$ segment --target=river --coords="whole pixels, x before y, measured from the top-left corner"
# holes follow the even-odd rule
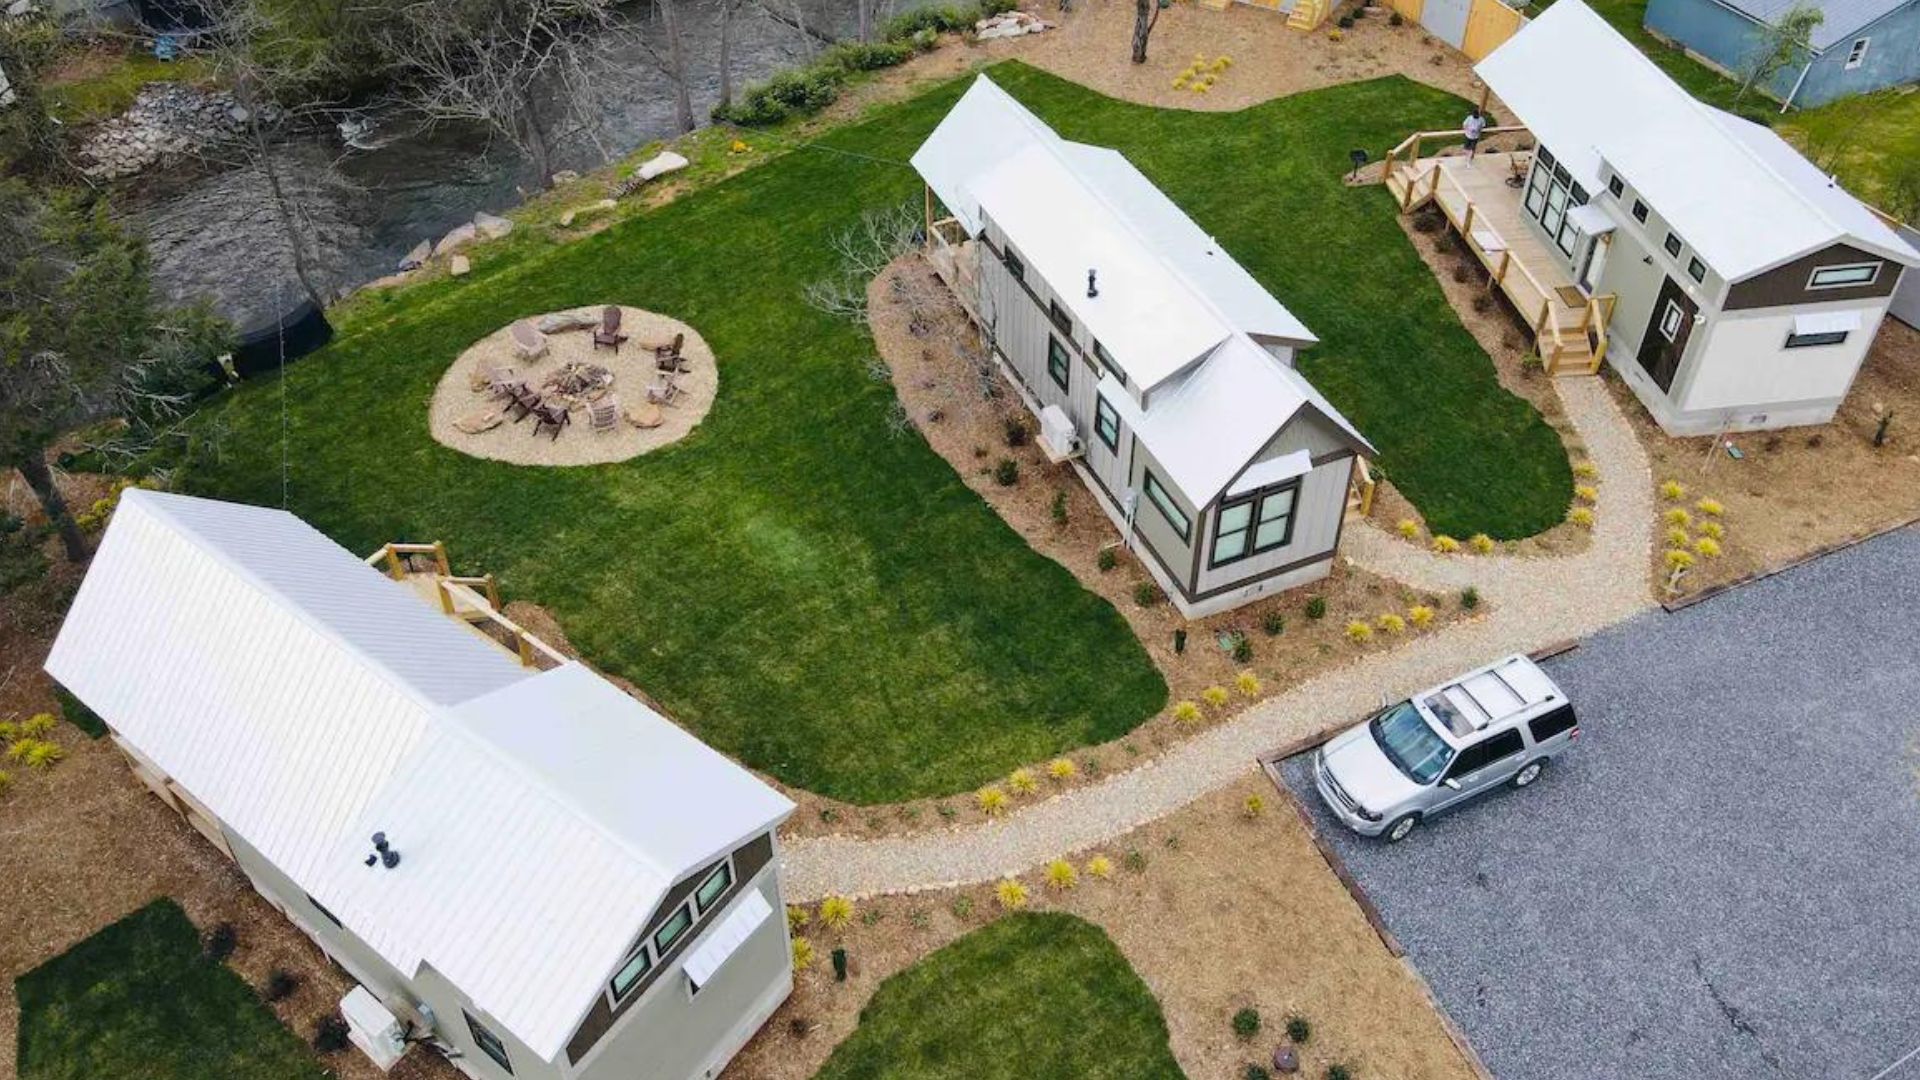
[[[447,125],[422,130],[397,117],[378,118],[366,150],[352,149],[332,130],[304,130],[279,143],[273,152],[318,275],[330,292],[341,292],[393,271],[399,259],[420,240],[436,238],[482,210],[499,213],[539,186],[526,160],[471,128]],[[285,231],[278,223],[258,164],[239,163],[177,176],[146,178],[130,212],[147,234],[157,284],[175,302],[207,297],[219,312],[241,326],[270,318],[301,299]],[[586,170],[653,140],[676,135],[671,84],[640,42],[661,42],[651,5],[638,5],[623,15],[633,36],[613,35],[603,55],[588,127],[555,140],[554,169]],[[733,85],[738,89],[803,61],[820,46],[750,2],[737,9],[733,32]],[[689,59],[695,117],[702,123],[719,96],[717,0],[681,0],[682,31]],[[853,0],[799,0],[807,26],[835,36],[854,33]],[[780,11],[792,12],[791,0],[781,0]],[[555,99],[556,115],[568,103]]]

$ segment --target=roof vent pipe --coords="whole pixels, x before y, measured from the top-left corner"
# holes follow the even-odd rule
[[[1096,280],[1096,271],[1093,269],[1089,269],[1087,277],[1087,298],[1095,298],[1099,295]]]
[[[391,847],[384,832],[376,832],[371,838],[376,853],[366,856],[365,866],[372,867],[377,863],[390,870],[398,866],[401,858],[399,853]]]

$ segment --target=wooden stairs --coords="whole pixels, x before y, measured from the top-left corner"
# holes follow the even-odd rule
[[[1295,0],[1294,6],[1288,17],[1286,24],[1288,28],[1304,32],[1311,32],[1323,24],[1331,13],[1332,0]]]

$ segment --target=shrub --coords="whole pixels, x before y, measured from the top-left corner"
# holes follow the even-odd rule
[[[1071,759],[1062,757],[1051,761],[1047,767],[1048,774],[1055,780],[1064,782],[1073,779],[1078,772],[1078,768]]]
[[[1114,569],[1118,563],[1118,558],[1116,550],[1112,548],[1101,548],[1096,557],[1096,566],[1100,572],[1108,572]]]
[[[1678,570],[1685,569],[1692,566],[1695,560],[1690,552],[1678,549],[1673,549],[1665,552],[1664,560],[1669,569]]]
[[[1695,503],[1695,507],[1701,514],[1711,517],[1721,516],[1724,512],[1724,506],[1718,501],[1711,498],[1702,498]]]
[[[238,936],[235,927],[229,922],[223,921],[213,927],[204,940],[204,953],[215,962],[224,962],[233,954],[238,944]]]
[[[1691,539],[1688,531],[1676,526],[1669,528],[1665,533],[1668,544],[1675,547],[1685,547],[1689,545]]]
[[[1338,20],[1338,25],[1340,29],[1351,29],[1355,23],[1354,17],[1350,14],[1346,15],[1342,15]]]
[[[995,466],[992,473],[993,478],[998,485],[1005,487],[1010,487],[1016,485],[1019,479],[1019,463],[1011,458],[1003,458]]]
[[[1291,1041],[1297,1044],[1305,1044],[1309,1040],[1311,1033],[1311,1025],[1305,1018],[1297,1015],[1292,1015],[1287,1018],[1285,1025],[1286,1034]]]
[[[1389,21],[1390,26],[1399,27],[1404,24],[1404,17],[1397,11],[1390,12]]]
[[[30,717],[19,725],[20,734],[35,737],[45,735],[53,729],[56,723],[55,717],[48,713],[39,713]]]
[[[0,771],[0,794],[3,794],[12,784],[12,778],[11,774],[4,771]]]
[[[1105,880],[1111,878],[1114,868],[1112,861],[1106,856],[1102,854],[1097,854],[1088,861],[1086,869],[1089,876],[1099,880]]]
[[[1599,476],[1599,468],[1593,461],[1582,461],[1572,465],[1572,472],[1576,477],[1587,480],[1592,480]]]
[[[1203,715],[1198,705],[1189,700],[1183,700],[1174,704],[1171,715],[1175,721],[1184,725],[1196,724],[1202,719]]]
[[[1371,640],[1373,633],[1371,626],[1364,621],[1354,620],[1348,623],[1345,631],[1348,638],[1355,644],[1364,644]]]
[[[1710,520],[1699,523],[1698,531],[1704,536],[1718,541],[1724,538],[1724,528],[1719,522]]]
[[[1065,526],[1069,521],[1068,508],[1068,495],[1063,489],[1055,492],[1050,505],[1050,515],[1054,523],[1058,526]]]
[[[1048,887],[1056,891],[1069,891],[1078,886],[1078,873],[1073,865],[1065,859],[1055,859],[1046,867],[1045,876]]]
[[[1443,534],[1434,536],[1431,547],[1433,551],[1443,554],[1457,553],[1461,547],[1460,543],[1453,537]]]
[[[1262,692],[1263,686],[1258,676],[1253,671],[1240,671],[1235,678],[1235,687],[1243,695],[1247,697],[1256,697]]]
[[[1143,581],[1136,584],[1133,589],[1133,597],[1137,605],[1141,607],[1149,607],[1157,603],[1160,598],[1159,588],[1151,581]]]
[[[1676,501],[1684,497],[1686,493],[1686,487],[1677,481],[1669,479],[1662,483],[1659,490],[1662,497],[1670,501]]]
[[[1304,607],[1304,615],[1311,620],[1319,620],[1327,614],[1327,600],[1322,596],[1315,596],[1308,599]]]
[[[1248,795],[1242,806],[1242,815],[1249,820],[1258,818],[1264,812],[1265,806],[1264,799],[1258,794]]]
[[[973,901],[970,896],[962,894],[956,897],[950,904],[950,910],[955,917],[964,920],[971,915],[973,908]]]
[[[1285,620],[1283,613],[1276,611],[1269,611],[1263,615],[1261,624],[1263,632],[1270,636],[1277,636],[1284,632]]]
[[[1577,527],[1590,529],[1594,526],[1596,518],[1593,510],[1587,507],[1576,507],[1568,513],[1568,521]]]
[[[1592,503],[1597,502],[1598,494],[1597,488],[1591,485],[1578,485],[1574,489],[1576,497],[1583,502]]]
[[[830,958],[835,980],[841,982],[845,982],[848,972],[848,956],[845,947],[835,947],[830,954]]]
[[[1685,528],[1691,526],[1692,518],[1688,511],[1683,508],[1675,507],[1665,512],[1664,519],[1669,525]]]
[[[1399,634],[1404,632],[1406,628],[1406,620],[1396,613],[1387,613],[1377,617],[1377,626],[1383,632],[1389,634]]]
[[[1261,1019],[1257,1010],[1251,1007],[1243,1007],[1233,1015],[1231,1023],[1234,1034],[1242,1041],[1249,1041],[1259,1033],[1261,1026]]]
[[[1340,1063],[1334,1063],[1328,1065],[1325,1071],[1325,1080],[1352,1080],[1352,1073],[1347,1065]]]
[[[329,1055],[343,1051],[350,1043],[348,1024],[336,1013],[322,1017],[315,1023],[314,1032],[311,1043],[315,1051],[323,1055]]]
[[[275,968],[270,973],[262,992],[263,998],[269,1002],[280,1002],[291,996],[298,989],[299,981],[297,976],[283,968]]]
[[[1701,556],[1709,558],[1717,558],[1722,554],[1721,545],[1713,538],[1704,536],[1695,541],[1693,548]]]
[[[1408,621],[1417,629],[1424,629],[1432,623],[1435,617],[1435,612],[1432,607],[1425,605],[1413,605],[1408,611]]]
[[[1136,848],[1128,851],[1123,858],[1123,865],[1130,871],[1136,873],[1144,872],[1148,864],[1148,859],[1144,852]]]
[[[1244,664],[1250,662],[1253,658],[1253,649],[1250,639],[1243,633],[1235,633],[1229,653],[1236,662]]]
[[[810,923],[811,915],[804,907],[796,905],[790,905],[786,908],[787,920],[790,934],[795,934]]]
[[[1022,767],[1015,770],[1010,774],[1007,783],[1009,790],[1018,795],[1026,795],[1034,793],[1038,787],[1037,779],[1031,769]]]
[[[1461,607],[1465,610],[1475,610],[1479,605],[1481,599],[1476,587],[1469,586],[1462,590],[1460,597]]]
[[[812,115],[836,99],[846,71],[829,57],[806,67],[780,72],[765,82],[749,87],[733,105],[713,109],[713,119],[745,126],[768,126],[797,115]]]
[[[1009,800],[1006,792],[996,785],[988,785],[978,790],[975,796],[976,802],[980,810],[990,817],[998,817],[1006,811]]]
[[[1495,542],[1487,534],[1479,533],[1469,539],[1468,544],[1475,553],[1483,555],[1490,554],[1495,550]]]
[[[850,921],[854,913],[854,903],[846,897],[834,895],[823,898],[818,907],[817,917],[820,924],[831,930],[837,930],[845,927]]]
[[[1020,882],[1011,878],[1001,880],[996,886],[995,891],[996,898],[1002,908],[1008,910],[1016,910],[1026,906],[1029,898],[1028,889]]]
[[[1223,687],[1217,686],[1208,686],[1201,693],[1202,699],[1208,707],[1217,709],[1225,706],[1230,700],[1229,692]]]
[[[19,724],[8,721],[0,721],[0,742],[11,743],[20,737]]]
[[[822,61],[837,64],[848,72],[874,71],[896,66],[911,58],[917,50],[909,35],[904,35],[903,40],[882,42],[845,42],[823,53]]]
[[[814,960],[814,949],[810,940],[804,937],[794,937],[791,942],[792,967],[796,971],[804,971],[810,968]]]
[[[17,750],[22,751],[17,759],[29,768],[39,770],[48,768],[64,759],[66,753],[62,747],[50,741],[35,739],[23,739],[9,747],[9,757],[13,756],[13,752]]]
[[[1005,419],[1004,432],[1004,439],[1007,446],[1016,449],[1024,446],[1029,442],[1031,433],[1024,420],[1017,416],[1010,416]]]

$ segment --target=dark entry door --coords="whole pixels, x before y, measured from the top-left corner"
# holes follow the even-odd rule
[[[1663,393],[1669,391],[1687,343],[1698,306],[1672,278],[1667,278],[1663,283],[1638,352],[1638,362],[1652,377]]]

